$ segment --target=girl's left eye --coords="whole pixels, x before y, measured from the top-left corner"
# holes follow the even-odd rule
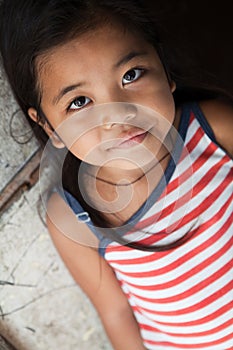
[[[77,98],[75,98],[75,101],[74,99],[70,105],[69,104],[68,110],[75,110],[80,109],[84,107],[91,102],[90,98],[89,98],[85,96],[81,96]]]
[[[122,80],[123,84],[124,85],[129,84],[139,79],[144,72],[144,70],[143,69],[135,68],[136,69],[132,69],[125,73],[125,75],[124,75]]]

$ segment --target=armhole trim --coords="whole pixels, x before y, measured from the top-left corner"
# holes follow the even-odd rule
[[[196,103],[194,103],[192,107],[192,109],[194,113],[196,118],[200,124],[202,128],[207,135],[213,142],[219,146],[220,146],[217,141],[214,133],[213,130],[205,116],[200,106]]]

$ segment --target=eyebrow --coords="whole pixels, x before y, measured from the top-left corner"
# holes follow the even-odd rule
[[[116,68],[118,68],[127,63],[133,59],[137,57],[142,57],[148,55],[148,52],[144,51],[145,52],[140,52],[132,51],[130,52],[125,56],[118,61],[115,65]]]
[[[137,57],[142,57],[148,55],[148,52],[138,52],[132,51],[130,52],[119,60],[114,66],[116,68],[118,68],[127,63],[133,59]],[[57,96],[54,97],[53,101],[52,101],[54,105],[58,103],[61,99],[65,95],[70,92],[73,91],[83,85],[85,85],[82,83],[76,83],[78,84],[74,84],[61,89]]]
[[[72,91],[83,85],[83,83],[79,83],[77,84],[73,84],[75,85],[68,86],[62,89],[61,90],[58,94],[58,95],[54,97],[53,101],[52,101],[54,105],[58,103],[63,96]]]

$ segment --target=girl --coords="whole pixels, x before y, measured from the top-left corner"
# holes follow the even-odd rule
[[[54,190],[47,203],[47,224],[54,243],[74,278],[90,299],[97,310],[112,344],[115,350],[176,349],[233,349],[232,324],[232,263],[230,250],[232,241],[232,143],[233,106],[220,98],[211,99],[211,94],[187,94],[179,80],[174,81],[169,60],[165,61],[155,28],[139,1],[25,0],[5,0],[1,6],[1,52],[4,67],[16,98],[39,140],[45,145],[49,136],[55,148],[65,150],[65,159],[62,171],[62,189]],[[190,96],[199,100],[182,102]]]

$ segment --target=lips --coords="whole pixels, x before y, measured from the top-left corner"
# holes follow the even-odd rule
[[[148,131],[142,130],[138,130],[133,132],[128,132],[126,136],[121,138],[114,146],[113,148],[125,148],[133,146],[139,143],[143,142],[148,133]]]

